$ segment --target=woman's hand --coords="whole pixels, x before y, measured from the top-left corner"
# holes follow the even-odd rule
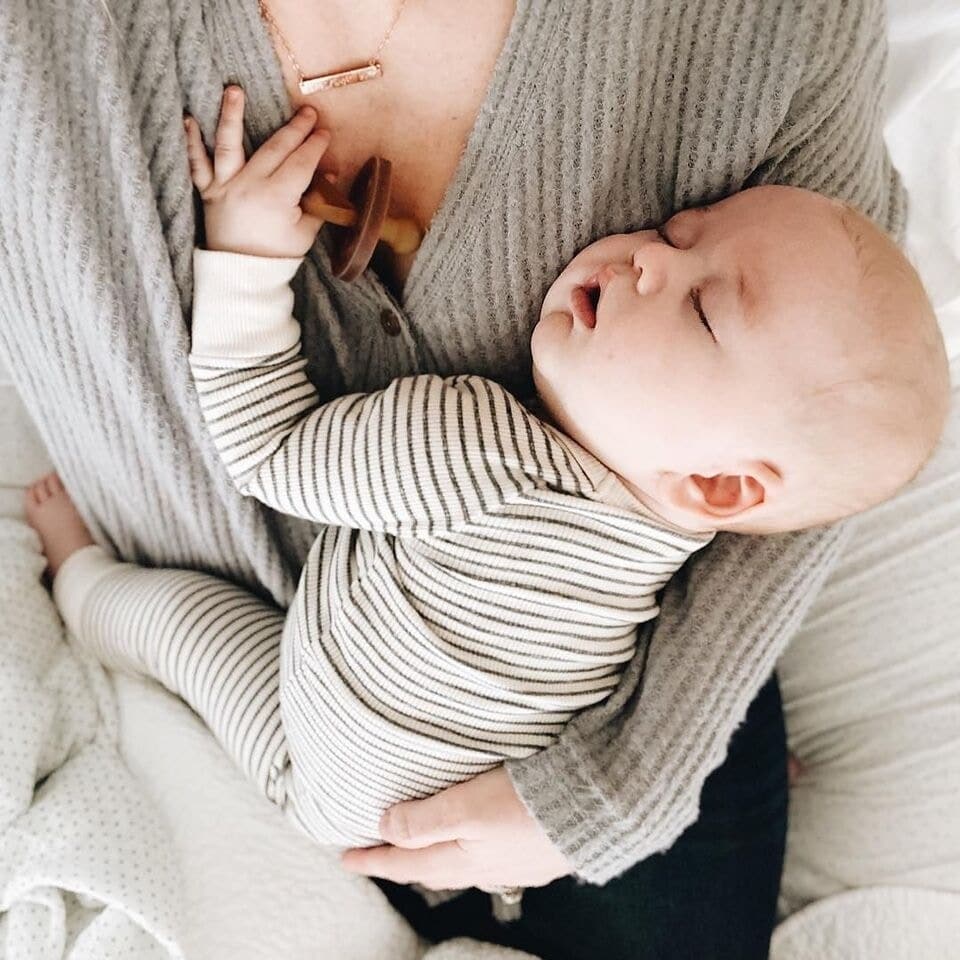
[[[246,161],[242,144],[244,97],[241,87],[229,86],[224,91],[212,162],[205,148],[198,125],[193,118],[184,118],[191,175],[204,203],[207,249],[270,257],[301,257],[310,249],[322,224],[321,220],[303,212],[299,204],[329,143],[329,132],[315,129],[317,114],[311,107],[302,107],[292,120],[278,130]]]
[[[348,851],[341,860],[347,870],[403,883],[416,882],[433,889],[457,889],[474,886],[484,889],[542,886],[571,872],[571,866],[554,846],[520,801],[505,770],[501,767],[447,789],[430,798],[398,804],[386,812],[381,821],[381,835],[389,845]]]

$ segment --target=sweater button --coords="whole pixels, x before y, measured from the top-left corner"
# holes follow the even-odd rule
[[[380,324],[386,334],[390,336],[396,336],[400,334],[401,330],[401,324],[399,319],[394,312],[384,309],[380,315]]]

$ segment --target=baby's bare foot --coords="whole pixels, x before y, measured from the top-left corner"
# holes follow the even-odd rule
[[[89,531],[76,509],[57,474],[51,473],[39,479],[25,492],[25,511],[28,522],[37,532],[41,539],[51,578],[55,576],[65,560],[76,551],[94,543]]]

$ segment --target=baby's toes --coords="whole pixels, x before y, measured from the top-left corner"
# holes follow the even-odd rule
[[[49,495],[47,487],[47,483],[48,475],[44,475],[36,480],[27,490],[27,501],[35,507],[39,506],[48,499]]]
[[[43,505],[48,498],[46,491],[45,478],[41,478],[25,489],[24,497],[24,511],[28,523],[32,526],[36,526],[36,520],[42,509]]]
[[[39,480],[42,485],[43,493],[40,499],[42,503],[57,495],[58,490],[56,484],[60,482],[56,473],[49,473]]]

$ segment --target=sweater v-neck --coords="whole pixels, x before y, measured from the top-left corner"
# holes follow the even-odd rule
[[[471,239],[483,225],[488,196],[515,152],[526,116],[552,53],[558,46],[553,36],[562,21],[564,4],[558,0],[517,0],[514,15],[471,130],[450,181],[412,265],[400,296],[396,298],[372,268],[354,282],[376,299],[415,318],[445,285],[456,280],[458,265]],[[226,82],[238,82],[247,92],[246,132],[252,144],[258,144],[291,118],[293,111],[270,34],[258,12],[256,0],[207,0],[214,19],[213,42],[220,49]],[[329,257],[321,242],[314,251],[324,268],[329,270]],[[502,110],[503,102],[514,104],[514,109]]]

